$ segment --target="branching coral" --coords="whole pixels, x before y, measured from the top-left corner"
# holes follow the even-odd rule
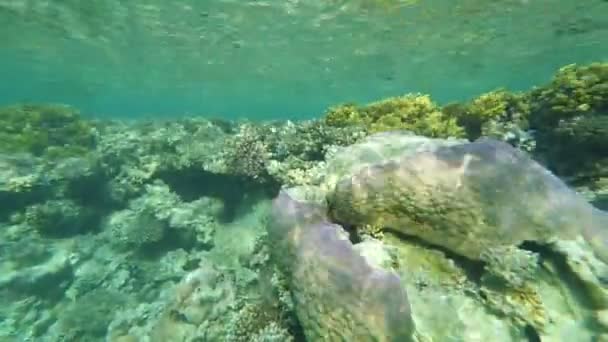
[[[353,125],[356,124],[363,124],[364,120],[361,112],[359,107],[356,104],[348,103],[328,108],[324,116],[324,119],[327,124],[331,126],[336,126],[336,127]]]
[[[237,134],[231,138],[224,153],[224,157],[227,161],[227,172],[238,175],[242,175],[259,182],[269,182],[275,184],[300,185],[314,183],[320,178],[319,168],[322,164],[329,149],[333,146],[349,145],[361,139],[366,134],[356,127],[336,127],[330,126],[321,121],[313,120],[295,123],[288,121],[283,124],[270,123],[258,125],[243,124]]]
[[[238,134],[232,139],[232,151],[227,156],[228,158],[227,163],[229,172],[255,179],[259,179],[261,181],[268,180],[268,174],[266,168],[269,161],[270,155],[267,144],[261,137],[255,127],[248,125],[242,125]]]

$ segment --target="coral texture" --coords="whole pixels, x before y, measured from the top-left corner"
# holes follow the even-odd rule
[[[520,244],[525,241],[549,242],[554,237],[572,238],[579,234],[591,237],[600,257],[604,254],[607,247],[603,238],[608,233],[602,223],[606,214],[595,209],[560,180],[522,152],[505,143],[490,139],[481,139],[476,142],[443,147],[433,151],[421,151],[402,158],[368,166],[339,182],[329,199],[331,216],[338,222],[354,225],[366,225],[383,227],[418,237],[472,259],[479,259],[482,252],[489,248]]]

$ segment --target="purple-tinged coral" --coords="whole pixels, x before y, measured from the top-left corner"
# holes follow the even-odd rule
[[[283,190],[274,202],[273,211],[273,221],[269,227],[270,232],[277,242],[276,256],[283,265],[291,281],[291,289],[296,308],[296,312],[307,338],[312,341],[350,341],[359,340],[390,341],[410,341],[414,330],[408,299],[397,275],[388,271],[370,266],[366,259],[355,251],[345,231],[338,225],[329,223],[324,216],[324,209],[311,204],[295,201]]]

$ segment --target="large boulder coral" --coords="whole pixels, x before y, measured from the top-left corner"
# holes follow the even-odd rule
[[[492,338],[502,334],[501,340],[560,340],[565,336],[577,336],[580,340],[604,330],[600,319],[608,298],[605,280],[608,271],[606,242],[608,215],[593,207],[556,177],[524,153],[503,142],[484,138],[473,143],[467,141],[431,139],[400,132],[386,132],[370,136],[363,142],[337,151],[327,160],[327,174],[319,191],[324,198],[313,197],[314,189],[304,189],[302,194],[319,203],[326,203],[331,220],[347,227],[354,242],[371,234],[396,253],[395,266],[407,290],[418,335],[441,339],[448,335],[455,340],[467,340],[481,336]],[[454,321],[436,324],[439,314],[448,316]],[[470,317],[477,321],[471,326]]]
[[[271,235],[277,241],[275,258],[282,261],[283,266],[290,279],[290,287],[294,301],[296,313],[307,338],[312,341],[348,341],[353,340],[388,341],[410,341],[414,330],[407,296],[397,275],[370,263],[354,249],[345,231],[339,226],[328,222],[324,217],[324,207],[309,203],[296,201],[285,190],[275,199],[272,214],[273,221],[269,226]]]
[[[483,252],[489,249],[521,244],[526,241],[548,243],[554,238],[573,238],[582,233],[594,247],[599,257],[608,260],[607,236],[608,214],[595,209],[560,180],[522,152],[505,143],[489,139],[481,139],[476,142],[442,147],[432,151],[422,151],[411,154],[404,154],[401,158],[364,167],[353,175],[340,181],[329,197],[331,217],[338,222],[358,226],[369,226],[394,230],[404,234],[417,237],[471,259],[478,260]]]
[[[323,177],[321,187],[327,190],[332,190],[336,183],[342,179],[352,175],[364,167],[386,162],[390,160],[398,159],[405,155],[416,153],[422,151],[433,151],[440,147],[466,143],[467,141],[463,139],[447,138],[449,139],[433,139],[417,135],[407,131],[389,131],[370,135],[358,143],[334,150],[330,155],[328,155]]]

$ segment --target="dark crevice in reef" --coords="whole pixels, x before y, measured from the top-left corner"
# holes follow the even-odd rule
[[[100,174],[95,174],[87,177],[78,178],[70,181],[66,186],[64,195],[82,207],[82,211],[88,214],[88,223],[83,226],[90,227],[89,231],[96,232],[101,229],[103,218],[114,210],[118,210],[120,206],[110,198],[107,190],[107,186],[109,179]]]
[[[304,334],[304,330],[298,320],[297,322],[293,323],[293,325],[288,326],[288,330],[294,340],[294,342],[307,342],[306,338]]]
[[[98,174],[88,176],[71,180],[67,185],[65,189],[65,197],[72,199],[80,205],[98,208],[105,208],[109,210],[117,208],[108,195],[107,186],[109,179],[103,175]]]
[[[48,187],[44,187],[38,186],[26,192],[17,193],[0,191],[0,221],[6,221],[12,213],[18,210],[40,202],[43,199],[50,197],[52,193]]]
[[[599,195],[595,200],[591,201],[591,204],[597,208],[601,210],[608,211],[608,195]]]
[[[175,250],[180,248],[189,251],[196,247],[196,240],[193,234],[169,232],[166,231],[162,239],[145,245],[145,247],[136,251],[138,255],[144,259],[153,260],[158,260],[169,251]],[[209,248],[212,246],[197,246],[201,248]]]
[[[542,341],[538,332],[534,327],[530,325],[526,325],[524,329],[524,335],[526,338],[528,342],[540,342]]]
[[[355,226],[351,225],[343,224],[333,222],[331,223],[339,224],[349,235],[349,239],[353,245],[359,243],[363,241]]]
[[[164,181],[183,201],[193,201],[203,197],[207,197],[218,198],[225,204],[220,219],[223,222],[229,222],[235,219],[239,209],[246,201],[252,197],[261,197],[272,198],[278,194],[280,188],[278,184],[263,184],[257,183],[248,178],[224,174],[211,173],[197,168],[189,168],[177,172],[173,171],[161,172],[156,176]]]

